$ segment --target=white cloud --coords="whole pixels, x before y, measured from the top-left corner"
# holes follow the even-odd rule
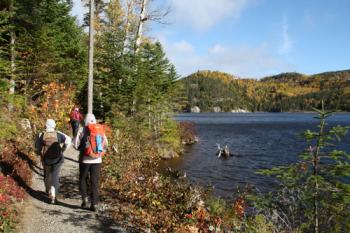
[[[294,70],[294,67],[286,61],[271,53],[271,49],[268,44],[264,43],[257,47],[251,47],[243,45],[235,46],[227,46],[220,44],[215,44],[211,47],[203,54],[199,54],[189,42],[183,41],[172,43],[168,43],[163,40],[163,44],[168,56],[177,68],[179,74],[184,76],[199,70],[217,70],[243,77],[260,78],[267,75],[277,74],[276,73]]]
[[[231,18],[238,18],[241,12],[246,5],[249,0],[209,0],[205,1],[201,0],[168,0],[173,9],[173,13],[175,17],[175,21],[182,24],[193,27],[200,30],[205,30],[211,27],[225,19]]]
[[[288,55],[290,52],[291,51],[293,42],[292,41],[289,35],[288,28],[288,23],[286,18],[284,18],[282,24],[282,45],[280,49],[280,53],[284,55]]]
[[[174,45],[174,49],[178,52],[183,53],[188,53],[192,54],[194,53],[194,49],[192,45],[189,43],[183,40],[179,42],[176,42],[172,45]]]

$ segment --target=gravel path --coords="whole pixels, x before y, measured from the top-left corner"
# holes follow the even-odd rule
[[[58,204],[55,205],[49,204],[49,200],[47,196],[44,192],[45,191],[42,172],[42,167],[34,167],[34,174],[32,186],[28,188],[29,196],[28,204],[26,205],[18,232],[23,233],[63,233],[116,232],[125,232],[125,230],[117,226],[111,221],[108,220],[106,211],[98,211],[97,213],[86,210],[80,209],[81,200],[78,189],[78,164],[77,160],[78,156],[78,152],[71,147],[65,153],[65,160],[60,173],[60,182],[61,186],[60,191],[60,195],[58,198]]]

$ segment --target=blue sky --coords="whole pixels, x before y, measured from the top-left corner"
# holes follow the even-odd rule
[[[153,8],[165,7],[170,6],[171,12],[165,20],[167,24],[160,24],[152,23],[148,26],[147,35],[162,43],[169,59],[176,67],[180,75],[187,75],[198,70],[218,70],[242,77],[253,78],[258,78],[283,72],[298,72],[309,74],[346,69],[350,69],[350,0],[211,0],[152,0]],[[74,7],[71,14],[80,16],[84,10],[81,6],[81,0],[74,0]]]

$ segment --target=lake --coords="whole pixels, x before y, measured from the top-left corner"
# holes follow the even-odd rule
[[[256,174],[255,172],[260,169],[270,168],[274,166],[289,164],[298,160],[298,156],[307,146],[306,142],[301,138],[298,135],[307,129],[313,130],[317,130],[318,119],[314,119],[315,113],[202,113],[198,114],[190,113],[175,115],[176,121],[190,121],[195,123],[199,142],[190,146],[186,146],[184,155],[179,158],[164,162],[163,166],[167,166],[181,171],[186,172],[188,178],[192,183],[204,186],[213,186],[213,191],[216,196],[229,197],[237,187],[243,187],[247,184],[253,185],[260,190],[264,192],[269,190],[276,185],[276,181],[271,178]],[[350,125],[350,114],[344,113],[338,113],[328,119],[329,126],[338,125]],[[216,155],[217,149],[216,142],[222,146],[227,145],[234,155],[228,159],[219,159]],[[350,137],[348,134],[336,148],[350,152]]]

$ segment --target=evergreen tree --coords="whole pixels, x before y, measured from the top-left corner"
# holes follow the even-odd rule
[[[16,86],[18,91],[25,93],[29,97],[36,93],[40,93],[43,84],[54,81],[57,82],[79,84],[84,77],[86,72],[86,55],[84,43],[84,34],[81,28],[76,25],[76,19],[69,15],[72,5],[71,1],[60,1],[56,0],[48,1],[35,1],[13,0],[8,2],[13,5],[6,24],[1,26],[2,29],[10,27],[14,33],[16,38],[15,46]],[[7,51],[6,57],[1,56],[1,70],[5,71],[9,69],[9,56]],[[0,42],[2,47],[7,44],[7,49],[10,38],[2,32],[0,38],[3,40]],[[5,10],[9,8],[4,7]]]
[[[315,110],[319,113],[316,118],[320,120],[317,131],[306,130],[303,135],[309,146],[300,156],[300,162],[282,167],[276,167],[268,170],[264,170],[259,173],[276,177],[280,181],[281,185],[279,190],[264,197],[260,200],[262,204],[262,209],[267,212],[266,216],[280,216],[272,220],[279,226],[290,227],[291,231],[298,229],[304,232],[348,232],[350,229],[350,185],[347,180],[350,175],[350,155],[344,151],[340,151],[336,149],[335,144],[347,133],[350,128],[349,126],[341,126],[327,127],[326,119],[331,116],[331,112],[325,111],[322,102],[322,110]]]

